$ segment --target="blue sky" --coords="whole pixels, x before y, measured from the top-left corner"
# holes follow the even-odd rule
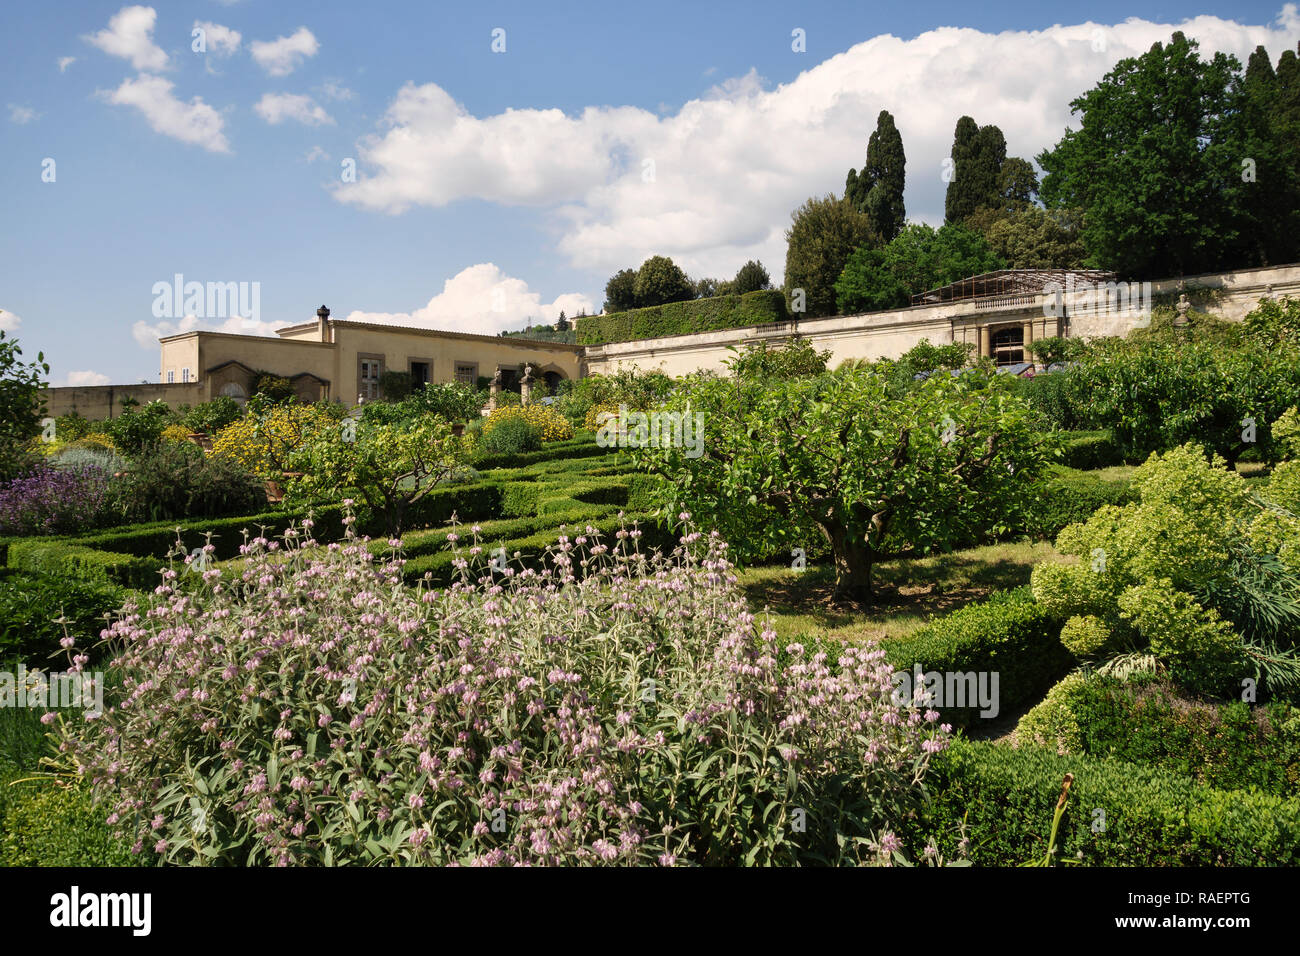
[[[671,255],[693,275],[728,277],[748,258],[759,257],[779,282],[790,211],[808,196],[842,191],[846,168],[859,165],[879,109],[895,114],[908,152],[908,216],[934,223],[942,217],[941,164],[960,114],[1003,127],[1012,153],[1029,157],[1055,142],[1069,120],[1068,104],[1123,56],[1140,53],[1176,28],[1241,57],[1262,42],[1274,56],[1300,42],[1300,18],[1293,4],[1240,2],[1040,4],[682,3],[357,4],[201,0],[138,6],[116,3],[7,4],[0,13],[3,148],[0,152],[0,326],[16,333],[28,353],[45,350],[54,384],[157,381],[157,336],[188,327],[261,332],[310,319],[321,302],[343,316],[491,333],[601,304],[606,277],[655,253]],[[179,273],[188,281],[260,283],[258,322],[219,315],[155,314],[154,285]],[[205,30],[206,53],[192,51],[195,24]],[[491,49],[496,28],[504,29],[504,53]],[[355,182],[341,179],[347,159],[355,164]],[[804,31],[805,51],[793,50],[795,29]]]

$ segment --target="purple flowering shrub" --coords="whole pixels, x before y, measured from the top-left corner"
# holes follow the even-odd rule
[[[19,536],[70,533],[94,527],[106,517],[109,511],[108,497],[109,475],[103,468],[88,464],[65,469],[42,466],[0,487],[0,534]]]
[[[641,553],[636,529],[624,529],[608,544],[592,530],[560,539],[537,568],[482,566],[483,548],[473,539],[457,555],[461,579],[445,591],[402,585],[400,541],[377,557],[350,531],[345,541],[319,547],[307,522],[280,541],[252,540],[239,577],[175,568],[143,603],[128,606],[107,634],[121,647],[113,666],[126,674],[120,700],[98,718],[62,724],[60,752],[110,806],[109,822],[135,835],[135,849],[178,864],[762,864],[890,862],[902,847],[896,831],[918,805],[929,758],[948,744],[937,714],[893,704],[891,670],[875,646],[847,648],[833,671],[823,653],[808,657],[796,646],[779,662],[774,632],[749,613],[719,537],[687,534],[674,554]]]

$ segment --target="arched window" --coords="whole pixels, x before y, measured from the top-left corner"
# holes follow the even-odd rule
[[[229,397],[234,399],[242,405],[247,401],[247,393],[243,386],[235,382],[231,382],[223,386],[220,391],[221,396]]]

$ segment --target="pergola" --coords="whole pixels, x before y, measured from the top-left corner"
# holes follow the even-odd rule
[[[912,305],[932,304],[962,300],[1024,295],[1042,295],[1049,283],[1058,283],[1063,290],[1071,284],[1114,282],[1118,278],[1116,273],[1103,270],[1079,269],[1004,269],[968,277],[912,296]]]

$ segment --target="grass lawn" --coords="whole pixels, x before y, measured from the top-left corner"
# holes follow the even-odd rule
[[[779,637],[808,636],[858,642],[873,638],[885,640],[909,634],[930,619],[986,597],[991,592],[1027,584],[1034,565],[1059,555],[1049,542],[1017,542],[990,545],[917,560],[882,563],[875,568],[877,604],[873,609],[840,609],[829,604],[834,584],[834,572],[830,565],[811,566],[801,573],[786,567],[755,567],[740,574],[740,582],[754,609],[768,609]]]

